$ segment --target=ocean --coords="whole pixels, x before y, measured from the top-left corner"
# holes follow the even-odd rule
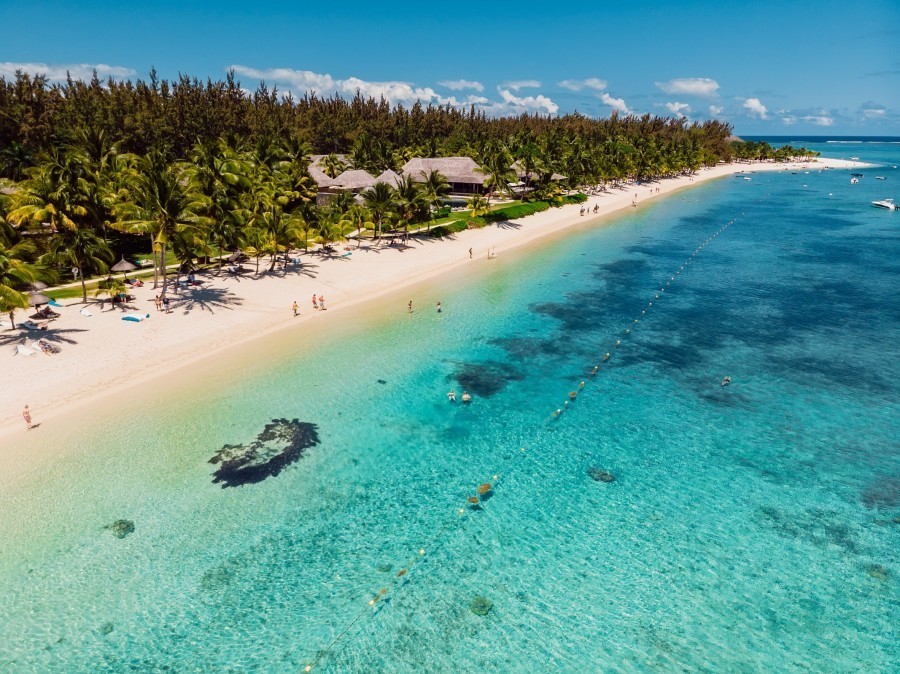
[[[604,226],[581,230],[412,289],[415,312],[407,314],[405,298],[299,349],[284,335],[263,340],[221,367],[151,395],[136,391],[111,407],[101,426],[72,429],[57,461],[31,473],[0,496],[0,672],[295,672],[648,672],[897,672],[900,668],[900,317],[897,304],[900,214],[870,207],[871,200],[900,195],[900,144],[804,143],[824,154],[876,162],[854,186],[847,170],[754,173],[704,184],[620,215]]]

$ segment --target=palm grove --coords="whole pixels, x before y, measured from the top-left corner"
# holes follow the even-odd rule
[[[652,116],[594,119],[579,115],[488,118],[481,112],[442,106],[392,106],[384,100],[305,97],[298,100],[263,85],[248,95],[230,73],[224,81],[160,80],[151,72],[149,81],[74,81],[51,85],[42,77],[18,73],[14,79],[0,79],[0,312],[28,307],[27,289],[36,282],[80,278],[84,302],[87,298],[86,277],[105,274],[119,254],[141,250],[153,253],[155,276],[166,288],[166,262],[189,263],[239,249],[274,268],[277,254],[308,246],[310,241],[335,242],[353,231],[360,237],[431,221],[449,187],[440,173],[404,178],[395,186],[379,183],[362,193],[362,204],[346,192],[317,207],[316,186],[307,172],[311,152],[326,154],[320,166],[332,176],[349,167],[376,173],[397,169],[412,157],[470,156],[482,167],[486,188],[501,195],[516,178],[513,161],[526,173],[525,201],[560,202],[560,188],[633,178],[650,179],[698,169],[747,151],[729,142],[730,125],[716,121],[697,123]],[[477,195],[470,202],[473,217],[489,212],[489,203]],[[566,177],[563,187],[550,179],[555,172]],[[102,289],[111,294],[119,289],[113,281]],[[753,148],[754,158],[765,157],[765,151]]]

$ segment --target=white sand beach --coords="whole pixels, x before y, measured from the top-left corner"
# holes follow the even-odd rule
[[[600,224],[615,211],[630,209],[637,194],[637,208],[695,184],[741,172],[809,170],[863,166],[857,162],[821,158],[811,163],[783,164],[763,163],[722,165],[701,170],[696,176],[669,179],[648,185],[630,185],[588,198],[589,215],[580,216],[580,205],[553,209],[518,221],[515,227],[490,226],[483,229],[466,231],[447,239],[414,238],[403,248],[366,242],[341,244],[337,255],[302,254],[300,264],[289,265],[285,270],[255,275],[253,261],[244,265],[251,271],[241,276],[206,273],[199,276],[203,283],[171,295],[171,314],[156,310],[152,281],[131,291],[136,297],[128,310],[151,316],[141,322],[124,321],[121,309],[102,308],[92,299],[88,306],[92,316],[81,315],[81,301],[67,300],[47,331],[20,329],[0,331],[2,372],[0,391],[0,453],[14,453],[25,444],[32,446],[63,414],[91,418],[101,413],[104,396],[120,395],[124,389],[164,377],[167,386],[177,385],[179,372],[184,366],[279,330],[308,334],[361,308],[359,304],[407,286],[415,300],[414,285],[464,265],[490,265],[489,252],[494,249],[498,255],[574,226]],[[16,355],[16,347],[25,338],[28,344],[45,335],[61,350],[55,354]],[[27,402],[39,427],[27,432],[20,413]],[[325,296],[327,311],[314,311],[311,300],[313,294]],[[23,310],[16,313],[17,325],[28,318]],[[296,299],[301,314],[294,318],[292,306]],[[405,302],[396,310],[405,312]]]

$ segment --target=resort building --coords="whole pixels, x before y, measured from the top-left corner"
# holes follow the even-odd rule
[[[434,170],[440,171],[450,185],[450,193],[468,195],[485,193],[484,181],[488,177],[483,173],[479,172],[480,167],[474,160],[468,157],[442,157],[440,158],[413,158],[404,165],[401,172],[403,176],[411,176],[416,182],[424,182],[426,174]]]

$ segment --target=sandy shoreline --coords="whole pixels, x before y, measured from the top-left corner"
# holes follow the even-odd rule
[[[222,351],[280,331],[300,331],[306,335],[338,320],[360,304],[433,278],[464,265],[489,265],[488,252],[495,248],[497,255],[577,225],[600,224],[611,214],[631,207],[636,194],[639,206],[687,187],[742,172],[861,167],[859,162],[820,158],[817,162],[790,164],[729,164],[702,170],[692,178],[680,177],[646,185],[633,185],[589,198],[588,207],[600,206],[597,214],[579,216],[579,205],[550,210],[515,222],[513,227],[493,225],[480,230],[469,230],[447,239],[412,239],[407,249],[351,243],[351,256],[324,258],[317,254],[301,255],[302,265],[289,265],[286,270],[241,277],[202,275],[203,285],[172,295],[171,314],[156,312],[152,282],[134,290],[133,311],[150,314],[150,318],[137,324],[122,320],[123,311],[90,303],[91,318],[79,314],[82,304],[69,299],[45,335],[62,350],[56,355],[13,355],[24,335],[30,342],[42,336],[42,331],[21,329],[0,331],[0,358],[3,362],[0,392],[0,453],[39,442],[58,417],[76,412],[89,418],[100,413],[102,399],[166,375],[171,385],[178,370]],[[25,436],[25,425],[20,416],[24,403],[30,404],[36,422],[43,426]],[[325,295],[327,312],[312,310],[312,293]],[[291,306],[296,299],[302,315],[294,318]],[[27,318],[25,311],[16,313],[17,323]]]

